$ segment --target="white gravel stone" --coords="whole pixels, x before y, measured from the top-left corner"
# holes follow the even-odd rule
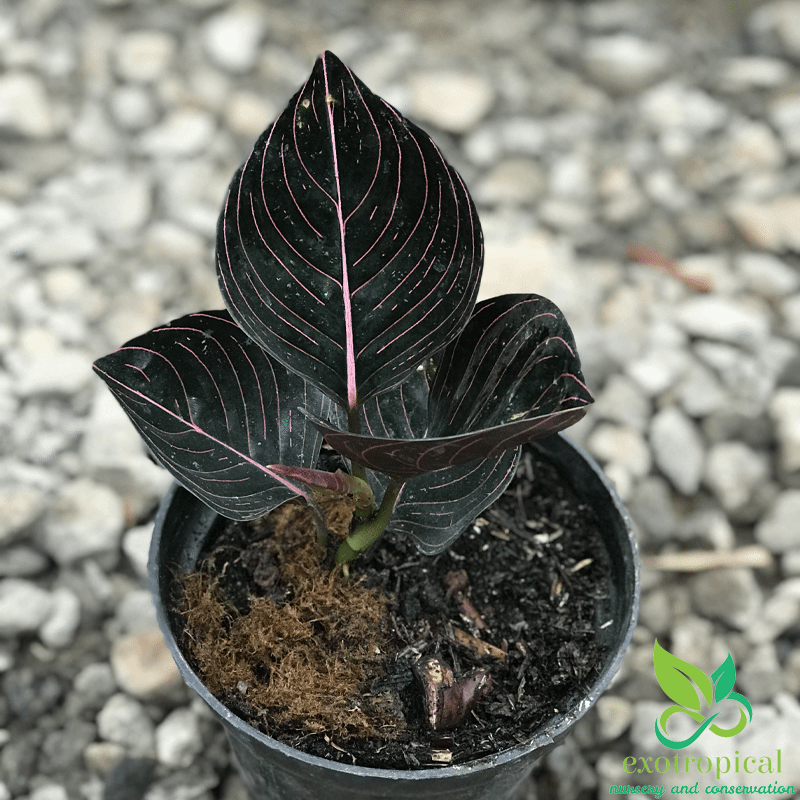
[[[114,90],[109,97],[109,107],[114,120],[120,127],[127,131],[136,132],[144,129],[150,126],[155,122],[157,114],[153,99],[146,87],[137,85],[124,85]]]
[[[431,71],[412,74],[408,80],[411,94],[409,113],[420,120],[435,125],[443,130],[454,133],[465,133],[474,127],[484,116],[494,103],[495,95],[492,84],[486,76],[467,72],[455,71]]]
[[[111,663],[115,679],[120,688],[127,693],[144,701],[154,701],[179,696],[183,690],[183,683],[174,661],[159,630],[150,630],[125,636],[114,642],[111,654]]]
[[[497,123],[497,135],[505,151],[518,154],[536,156],[542,153],[549,139],[548,128],[541,120],[523,116],[518,116],[504,119]]]
[[[65,587],[57,587],[51,592],[52,602],[52,609],[48,618],[40,627],[38,633],[41,640],[47,647],[55,649],[62,649],[71,645],[74,640],[79,628],[81,619],[81,605],[78,596],[72,591]]]
[[[778,660],[775,646],[773,642],[767,642],[757,646],[752,649],[737,671],[736,679],[742,688],[743,693],[752,704],[769,702],[779,693],[783,690],[782,670]]]
[[[794,388],[781,388],[776,392],[769,405],[769,413],[775,425],[780,451],[780,466],[785,473],[792,474],[800,471],[800,389]]]
[[[690,362],[688,355],[684,348],[664,347],[655,347],[642,356],[631,361],[625,366],[625,371],[648,397],[655,397],[673,386],[684,373]]]
[[[762,600],[761,591],[750,568],[712,570],[692,578],[691,587],[692,604],[695,610],[705,618],[718,619],[743,631],[755,623],[762,609]]]
[[[37,549],[24,544],[3,547],[0,559],[0,578],[10,577],[27,578],[39,575],[47,570],[50,566],[50,560]]]
[[[546,183],[543,170],[534,160],[526,158],[508,158],[495,165],[476,185],[474,195],[476,201],[490,205],[503,204],[524,204],[534,202],[543,195]]]
[[[640,432],[645,430],[651,414],[651,404],[638,385],[625,375],[615,373],[609,377],[591,408],[591,414],[596,418],[626,424]]]
[[[266,19],[261,9],[255,5],[234,7],[211,17],[204,25],[202,31],[203,44],[209,57],[219,66],[232,73],[241,74],[249,71],[255,67],[259,55],[260,43],[266,29]]]
[[[783,144],[790,155],[797,157],[800,152],[800,94],[793,92],[787,92],[774,97],[768,104],[768,118],[780,134]]]
[[[101,158],[112,158],[117,157],[121,154],[123,147],[122,139],[114,127],[104,106],[97,101],[89,99],[84,103],[75,122],[68,130],[69,141],[72,146],[93,156]]]
[[[88,556],[103,556],[115,558],[124,525],[124,510],[119,496],[109,488],[85,478],[79,478],[64,485],[60,490],[37,535],[40,545],[60,564],[69,564]]]
[[[781,53],[794,59],[800,61],[800,3],[796,0],[780,0],[776,2],[768,3],[755,10],[751,15],[747,23],[748,31],[755,39],[758,44],[768,52],[772,52],[776,49]]]
[[[651,464],[650,452],[640,432],[628,426],[605,423],[600,423],[589,436],[586,443],[587,448],[593,456],[608,464],[617,464],[624,467],[631,475],[640,478],[649,472]]]
[[[173,768],[184,768],[190,766],[196,757],[202,752],[203,746],[199,724],[196,714],[189,708],[178,708],[169,714],[159,725],[156,729],[156,743],[157,757],[160,763]]]
[[[730,550],[735,546],[736,537],[732,526],[726,514],[720,508],[701,508],[690,513],[681,519],[676,532],[677,538],[689,542],[699,542],[704,545],[708,545],[717,550]]]
[[[592,165],[588,154],[576,152],[554,158],[550,166],[548,177],[548,188],[551,194],[561,197],[587,200],[592,195],[594,183],[592,175]]]
[[[746,176],[749,171],[767,170],[778,170],[785,164],[786,156],[780,142],[770,127],[764,122],[748,120],[733,122],[728,131],[728,138],[722,150],[722,154],[724,162]]]
[[[765,456],[739,441],[720,442],[712,446],[707,455],[704,478],[705,482],[727,512],[737,512],[742,510],[752,502],[757,491],[769,477],[769,465]]]
[[[22,347],[11,350],[7,355],[7,363],[15,377],[14,390],[19,397],[26,398],[38,395],[72,395],[86,388],[92,380],[91,357],[86,351],[78,348],[61,346],[54,341],[51,346],[24,346],[31,343],[29,339]]]
[[[765,601],[762,611],[756,623],[749,628],[746,633],[748,640],[754,644],[764,644],[773,641],[786,631],[794,627],[800,620],[800,578],[785,580],[779,584],[774,594]]]
[[[122,541],[122,549],[136,573],[142,578],[146,578],[150,544],[154,526],[150,523],[129,529],[124,535]]]
[[[726,207],[727,215],[750,244],[758,248],[780,252],[786,249],[800,252],[800,227],[796,224],[800,215],[800,194],[786,194],[769,201],[755,200],[744,198],[734,198]]]
[[[117,693],[109,699],[97,716],[98,733],[101,739],[124,746],[129,757],[154,757],[156,752],[155,729],[152,721],[144,707],[139,701],[123,693]]]
[[[143,250],[146,256],[153,259],[160,259],[181,264],[192,264],[201,261],[205,258],[208,249],[202,237],[180,225],[170,221],[159,221],[149,225],[144,235]]]
[[[140,139],[140,148],[143,153],[155,157],[173,158],[193,156],[205,150],[214,137],[216,125],[212,116],[209,112],[199,109],[184,108],[172,111],[161,123],[143,133]]]
[[[753,56],[741,56],[725,59],[721,62],[719,76],[720,87],[729,92],[742,92],[755,89],[770,89],[775,88],[787,82],[791,76],[791,66],[784,61],[774,57],[751,55]]]
[[[481,167],[491,167],[501,155],[503,150],[499,131],[494,126],[482,125],[464,137],[462,146],[467,159],[475,165]]]
[[[85,217],[99,230],[107,234],[127,233],[139,230],[147,221],[152,211],[152,181],[144,172],[131,172],[118,165],[98,167],[93,165],[82,170],[77,177],[77,182],[75,203]]]
[[[633,718],[633,702],[623,697],[606,694],[598,699],[595,706],[597,715],[599,733],[602,741],[611,741],[619,737],[629,728]]]
[[[784,553],[800,548],[800,489],[787,489],[779,494],[771,508],[755,528],[756,540],[774,553]]]
[[[80,445],[80,452],[86,475],[114,489],[134,517],[139,518],[151,511],[166,491],[172,480],[168,472],[148,458],[141,438],[118,403],[105,386],[98,386]]]
[[[794,294],[783,301],[780,305],[780,311],[786,331],[791,336],[800,341],[800,294]]]
[[[177,49],[177,44],[173,36],[163,31],[155,30],[140,30],[124,34],[114,50],[116,73],[124,80],[134,83],[149,83],[161,79],[168,69]]]
[[[44,84],[39,77],[30,73],[17,71],[10,71],[0,76],[0,131],[6,130],[14,134],[36,139],[50,137],[55,133],[56,127],[50,103],[48,99]]]
[[[698,362],[692,362],[675,388],[676,397],[684,411],[691,417],[696,418],[704,417],[726,406],[729,401],[729,396],[713,372]]]
[[[761,296],[771,300],[778,300],[800,288],[800,274],[782,260],[772,254],[751,252],[739,254],[735,259],[737,271],[742,277],[747,287]]]
[[[34,523],[44,511],[45,505],[45,493],[39,488],[22,484],[0,486],[0,547],[14,540]]]
[[[66,788],[60,784],[47,782],[46,784],[36,787],[28,796],[28,800],[69,800],[69,796]]]
[[[739,412],[751,417],[756,417],[765,411],[774,391],[777,379],[791,362],[795,352],[791,343],[781,339],[773,338],[764,342],[751,355],[732,345],[704,340],[697,341],[693,347],[699,359],[717,372],[729,396],[729,404]]]
[[[741,345],[749,349],[753,349],[767,338],[770,326],[768,317],[757,309],[728,298],[713,296],[691,298],[679,304],[675,309],[674,320],[690,335]]]
[[[643,119],[657,131],[681,128],[691,134],[698,135],[707,134],[721,127],[729,117],[727,108],[702,90],[687,86],[676,80],[671,80],[656,86],[642,94],[639,105]]]
[[[651,421],[650,438],[655,463],[676,489],[684,495],[691,496],[698,491],[703,473],[704,449],[702,437],[692,421],[674,406],[669,406],[656,413]]]
[[[8,578],[0,582],[0,636],[14,636],[35,632],[49,616],[52,610],[53,602],[51,594],[30,581],[14,578]]]
[[[631,495],[630,499],[626,501],[630,514],[636,522],[644,531],[648,538],[658,542],[672,538],[676,531],[678,520],[673,501],[672,493],[666,480],[657,475],[650,475],[639,481]]]
[[[670,50],[661,43],[645,40],[629,34],[622,33],[609,36],[589,38],[584,44],[584,63],[590,77],[605,88],[622,93],[630,93],[639,91],[662,77],[670,62]]]
[[[85,666],[75,677],[73,681],[73,689],[80,694],[90,694],[94,697],[102,697],[104,704],[117,690],[111,667],[107,662],[94,662]]]
[[[125,757],[125,748],[118,744],[109,742],[91,742],[84,750],[83,754],[84,762],[89,771],[102,777],[107,776]]]
[[[42,266],[66,263],[76,263],[90,260],[95,257],[100,250],[101,245],[94,228],[85,222],[79,221],[72,221],[49,230],[35,241],[29,252],[31,259],[36,263]]]
[[[225,120],[228,126],[234,133],[254,139],[258,137],[277,117],[280,110],[277,105],[261,95],[245,90],[239,90],[231,95],[225,105]]]

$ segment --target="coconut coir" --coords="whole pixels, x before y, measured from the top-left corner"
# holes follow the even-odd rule
[[[446,552],[432,558],[421,555],[406,537],[385,536],[370,555],[353,563],[348,578],[322,561],[312,520],[302,504],[289,503],[252,523],[222,522],[209,538],[198,572],[182,577],[179,605],[185,622],[182,649],[213,694],[251,725],[286,744],[325,758],[381,768],[408,768],[430,765],[443,751],[454,764],[498,752],[526,741],[548,718],[585,693],[601,667],[605,647],[597,635],[611,620],[609,567],[593,511],[577,502],[556,471],[529,447],[511,486]],[[459,677],[481,667],[491,675],[492,690],[455,730],[442,732],[429,727],[414,664],[435,654]],[[349,528],[353,505],[346,500],[321,503],[332,535],[327,558]]]

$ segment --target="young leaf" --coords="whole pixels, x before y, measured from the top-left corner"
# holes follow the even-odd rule
[[[656,678],[662,689],[675,703],[684,708],[697,712],[701,711],[702,703],[695,686],[699,688],[709,708],[713,703],[713,688],[710,680],[699,668],[674,656],[662,647],[656,640],[654,646],[654,663]]]
[[[308,486],[314,491],[324,495],[328,493],[335,496],[352,496],[356,506],[371,509],[374,502],[374,495],[371,486],[365,481],[349,474],[340,469],[333,472],[292,466],[280,464],[273,464],[268,467],[272,472]]]
[[[103,378],[157,458],[187,489],[225,517],[240,520],[256,518],[306,490],[265,466],[277,462],[314,466],[322,439],[297,409],[299,405],[325,415],[329,402],[324,395],[265,354],[263,350],[249,340],[225,310],[191,314],[134,339],[116,351],[96,361],[93,369]]]
[[[275,122],[256,142],[254,150],[233,178],[217,229],[217,270],[224,299],[235,321],[272,356],[351,410],[375,394],[399,384],[422,362],[458,334],[466,323],[475,301],[483,263],[482,235],[475,208],[460,176],[447,164],[431,138],[366,87],[337,57],[327,51],[317,60],[310,78]]]

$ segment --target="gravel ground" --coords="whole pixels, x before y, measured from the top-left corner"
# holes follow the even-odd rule
[[[0,712],[0,800],[244,799],[219,727],[181,685],[160,637],[143,580],[151,519],[168,477],[148,461],[133,430],[90,368],[90,361],[156,324],[197,309],[221,307],[212,261],[214,225],[228,181],[255,138],[304,80],[322,49],[335,51],[372,88],[425,127],[466,179],[481,212],[488,250],[483,295],[534,290],[555,299],[571,321],[597,403],[572,433],[603,465],[635,518],[645,561],[640,624],[618,680],[563,746],[538,766],[524,796],[567,800],[607,795],[610,783],[687,783],[685,776],[624,774],[624,756],[661,753],[652,724],[665,699],[652,672],[653,638],[710,674],[730,651],[738,668],[737,689],[753,703],[754,721],[735,743],[743,754],[783,753],[781,783],[800,786],[800,315],[800,2],[525,2],[518,0],[227,4],[224,0],[8,0],[0,5]],[[628,260],[630,244],[643,244],[681,261],[680,277]],[[685,753],[712,754],[707,736]]]

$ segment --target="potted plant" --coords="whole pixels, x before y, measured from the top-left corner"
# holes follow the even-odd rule
[[[151,550],[150,579],[162,629],[185,679],[223,719],[246,783],[256,797],[437,797],[509,797],[538,758],[558,742],[613,678],[631,636],[638,607],[638,561],[627,515],[595,464],[557,433],[582,417],[590,401],[570,327],[555,304],[538,295],[505,295],[475,304],[484,260],[479,219],[463,181],[424,132],[375,95],[331,52],[320,56],[309,79],[263,135],[233,179],[217,227],[217,273],[227,310],[190,314],[138,337],[94,364],[155,455],[178,481],[159,508]],[[470,523],[506,491],[521,461],[534,455],[573,490],[581,507],[592,506],[609,578],[603,605],[608,620],[595,621],[602,654],[580,697],[566,698],[520,742],[462,764],[420,764],[420,769],[389,769],[349,763],[346,749],[331,741],[333,761],[291,747],[246,722],[207,687],[182,639],[187,614],[175,601],[177,577],[195,571],[221,518],[246,522],[300,504],[308,510],[318,560],[329,573],[325,583],[346,593],[360,591],[349,565],[392,539],[414,542],[423,555],[447,554]],[[490,671],[481,667],[455,676],[446,657],[420,646],[411,656],[435,750],[450,753],[439,731],[457,726],[490,690]],[[352,519],[334,543],[325,506],[331,497],[348,503]],[[476,611],[465,640],[480,664],[483,640]],[[468,610],[469,590],[453,571],[445,598],[460,597]],[[510,647],[506,639],[493,649],[502,660]],[[236,683],[244,698],[251,697],[248,679]],[[563,585],[554,582],[550,591],[563,598]]]

